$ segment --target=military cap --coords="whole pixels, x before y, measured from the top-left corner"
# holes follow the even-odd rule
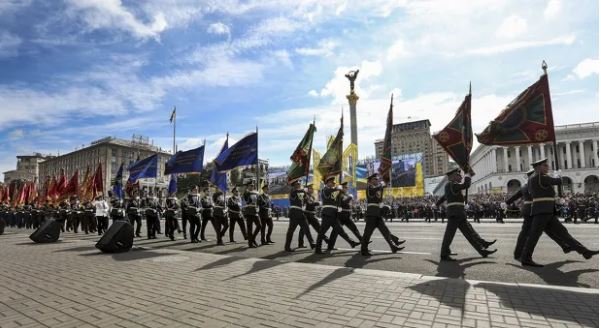
[[[329,176],[331,177],[326,177],[325,181],[324,179],[325,183],[327,183],[331,181],[335,181],[335,176]]]
[[[296,179],[295,179],[291,181],[290,180],[290,185],[293,185],[300,184],[300,179],[298,178]]]
[[[534,161],[536,162],[531,163],[531,166],[535,168],[536,167],[542,164],[547,162],[547,158],[544,158],[538,161]]]
[[[374,178],[378,177],[379,174],[377,173],[375,173],[373,174],[369,176],[368,176],[367,180],[372,180],[370,179]]]
[[[268,184],[264,184],[262,187],[262,189],[268,188],[270,186]]]
[[[460,171],[460,169],[459,168],[455,168],[455,169],[450,170],[445,173],[448,177],[449,176],[455,173],[459,173]]]
[[[531,169],[530,170],[526,172],[527,177],[528,176],[532,175],[535,171],[533,168]]]
[[[305,187],[310,188],[314,187],[313,186],[313,184],[309,184]]]
[[[339,185],[345,186],[345,188],[348,184],[348,181],[344,181],[346,182],[343,182]]]

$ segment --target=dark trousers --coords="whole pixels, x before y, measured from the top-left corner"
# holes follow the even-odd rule
[[[315,229],[316,234],[320,234],[321,226],[319,221],[316,217],[314,213],[308,212],[304,212],[304,215],[307,222],[309,226],[313,227],[314,231]],[[301,229],[298,236],[298,247],[304,247],[305,232]],[[324,237],[324,240],[328,240],[325,242],[329,242],[329,239],[328,239]],[[310,232],[306,235],[310,236]]]
[[[184,235],[184,239],[186,238],[187,230],[187,226],[189,219],[189,217],[185,215],[182,214],[182,230]]]
[[[449,256],[451,252],[450,247],[451,245],[458,228],[460,230],[468,242],[480,253],[483,249],[482,245],[478,242],[470,230],[469,224],[465,215],[456,215],[448,217],[447,224],[444,235],[441,248],[441,257]]]
[[[261,231],[261,243],[264,244],[268,242],[271,242],[271,237],[273,229],[273,221],[271,215],[268,213],[260,213]]]
[[[569,234],[567,230],[555,215],[551,214],[540,214],[538,215],[534,215],[528,236],[525,243],[521,256],[521,260],[526,261],[531,260],[535,248],[542,233],[548,230],[557,237],[564,243],[574,250],[581,254],[588,250]]]
[[[223,241],[223,237],[229,226],[227,217],[219,215],[215,215],[213,219],[217,237],[217,243],[222,245]]]
[[[300,230],[308,239],[310,244],[313,244],[313,239],[310,233],[309,229],[309,225],[302,210],[291,208],[289,212],[289,226],[286,234],[285,249],[289,250],[294,233],[297,227],[300,226]]]
[[[108,228],[108,218],[106,217],[96,216],[97,231],[99,235],[105,233]]]
[[[189,223],[190,224],[189,229],[190,237],[191,241],[198,241],[198,237],[200,232],[201,226],[201,220],[199,216],[197,215],[193,215],[195,216],[190,216],[188,217]]]
[[[514,251],[514,258],[521,258],[522,253],[527,239],[532,226],[533,218],[529,215],[524,217],[522,227],[517,239],[516,245]],[[552,231],[548,225],[544,232],[564,250],[568,249],[569,247],[560,237],[553,229]],[[565,229],[565,228],[562,224],[562,228]]]
[[[165,235],[171,239],[174,240],[174,234],[178,227],[177,223],[177,219],[174,214],[170,213],[165,215]]]
[[[133,228],[135,225],[135,235],[136,237],[140,237],[142,222],[141,216],[139,215],[133,214],[129,214],[128,216],[129,220]]]
[[[208,224],[210,221],[215,231],[217,231],[213,216],[211,215],[203,214],[202,217],[202,225],[200,235],[202,240],[206,240],[205,231]]]
[[[336,242],[337,237],[339,235],[352,246],[353,242],[343,229],[337,217],[337,213],[332,210],[322,214],[322,221],[320,233],[317,235],[316,249],[320,251],[323,238],[322,237],[331,226],[332,232],[329,237],[328,248],[329,250],[333,249]]]
[[[158,219],[156,216],[152,215],[146,215],[147,236],[148,239],[155,238],[156,238],[156,220]]]
[[[234,242],[234,232],[236,224],[237,223],[240,229],[244,239],[245,240],[249,239],[247,237],[246,227],[244,221],[244,220],[239,213],[234,213],[230,212],[229,215],[229,240],[230,242]]]
[[[75,233],[78,233],[78,228],[80,224],[80,221],[79,214],[73,213],[69,215],[69,216],[67,224],[68,226],[68,230],[72,228]]]
[[[261,224],[258,215],[254,214],[255,215],[245,215],[246,223],[247,221],[248,242],[249,246],[251,246],[256,243],[256,238],[258,235],[261,229]],[[254,226],[254,231],[253,228],[253,224]]]
[[[86,233],[84,234],[88,234],[90,229],[90,217],[86,214],[88,213],[83,213],[81,214],[80,215],[80,222],[82,230]]]
[[[339,219],[340,224],[344,227],[346,227],[353,233],[356,238],[360,241],[362,240],[362,237],[359,231],[354,222],[351,218],[350,212],[341,212],[338,217]]]
[[[362,252],[366,252],[368,249],[368,245],[374,230],[377,228],[380,232],[391,249],[392,251],[396,246],[395,244],[398,239],[397,237],[392,235],[386,225],[382,217],[370,216],[366,216],[365,221],[366,223],[363,235],[363,238],[361,242],[362,246]]]

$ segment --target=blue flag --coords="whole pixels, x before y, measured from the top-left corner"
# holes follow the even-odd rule
[[[173,194],[177,192],[177,177],[174,173],[171,177],[168,188],[168,193],[169,195]]]
[[[220,154],[215,161],[217,167],[219,171],[226,171],[241,166],[253,165],[258,163],[258,135],[257,132],[250,134],[243,138],[231,147]]]
[[[123,188],[123,163],[122,163],[119,168],[116,174],[113,185],[113,194],[119,199],[123,199],[124,195]]]
[[[216,165],[212,172],[210,179],[211,183],[212,183],[219,189],[223,192],[225,192],[227,188],[227,173],[221,173]],[[228,149],[228,140],[227,138],[219,154],[220,155]]]
[[[204,145],[193,150],[183,151],[179,151],[169,159],[165,166],[165,170],[164,174],[185,173],[197,172],[201,172],[203,168],[204,152]]]
[[[141,178],[153,178],[157,177],[158,157],[157,153],[149,157],[139,161],[131,165],[128,169],[130,173],[129,177],[128,182],[133,183]]]

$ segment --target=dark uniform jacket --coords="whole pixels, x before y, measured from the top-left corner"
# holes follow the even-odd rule
[[[227,199],[227,204],[228,210],[230,214],[239,215],[241,210],[241,200],[239,196],[235,196],[233,195]]]
[[[383,197],[384,185],[380,184],[375,186],[368,184],[366,192],[367,203],[368,203],[367,207],[366,216],[377,217],[381,217],[381,211],[380,204],[382,203]]]
[[[342,191],[339,195],[339,204],[343,215],[348,216],[350,216],[352,209],[351,204],[353,200],[353,196],[350,194],[342,193]]]
[[[205,196],[201,198],[202,212],[203,217],[212,217],[213,215],[213,204],[212,200],[210,196]]]
[[[214,205],[214,213],[215,217],[222,218],[226,216],[225,205],[224,196],[223,192],[219,191],[218,191],[214,193],[212,197]]]
[[[508,199],[507,198],[506,204],[513,204],[516,200],[521,198],[523,202],[522,201],[521,213],[524,218],[530,217],[531,213],[532,197],[528,190],[528,184],[524,184],[521,188]]]
[[[260,195],[257,201],[257,203],[259,207],[259,212],[260,216],[268,216],[270,215],[271,207],[271,198],[268,194],[264,193]]]
[[[444,197],[447,203],[447,216],[465,216],[465,209],[464,205],[465,201],[462,191],[468,188],[471,184],[471,178],[465,175],[463,183],[449,182],[445,185],[445,193]]]
[[[301,189],[297,190],[292,190],[289,195],[289,200],[291,208],[292,209],[300,210],[302,211],[304,207],[306,199],[306,194],[305,190]]]
[[[322,206],[322,215],[328,215],[335,216],[338,211],[338,205],[340,190],[336,188],[332,188],[325,185],[321,192]]]
[[[258,197],[258,193],[255,191],[245,191],[243,195],[243,200],[244,198],[245,205],[243,209],[244,215],[248,215],[255,216],[258,214],[257,203]]]
[[[532,198],[531,216],[543,214],[553,214],[555,210],[555,191],[553,185],[561,185],[561,178],[553,178],[547,175],[543,175],[536,173],[530,177],[528,184],[528,190]]]
[[[305,196],[305,212],[314,214],[316,210],[316,207],[319,206],[319,202],[316,201],[314,196],[312,194],[308,193],[306,193]]]

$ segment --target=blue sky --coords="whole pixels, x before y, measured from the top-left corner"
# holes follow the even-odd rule
[[[430,119],[433,131],[439,130],[450,120],[472,81],[474,131],[479,132],[515,96],[539,77],[541,59],[548,61],[556,124],[598,121],[599,27],[597,1],[537,0],[527,2],[494,0],[420,1],[268,0],[258,1],[152,0],[143,1],[89,0],[26,1],[0,0],[0,173],[15,168],[16,154],[68,152],[107,135],[129,139],[134,133],[149,136],[155,143],[171,150],[170,112],[175,104],[178,111],[177,143],[182,151],[199,145],[207,138],[207,159],[215,158],[228,130],[234,141],[259,126],[260,157],[270,159],[272,165],[284,165],[315,115],[317,122],[316,149],[324,150],[327,135],[336,134],[341,107],[349,123],[346,95],[349,87],[343,73],[354,68],[361,69],[357,80],[360,156],[374,156],[373,140],[383,138],[390,93],[395,92],[395,123],[413,119]],[[345,134],[347,145],[351,130],[347,124]]]

